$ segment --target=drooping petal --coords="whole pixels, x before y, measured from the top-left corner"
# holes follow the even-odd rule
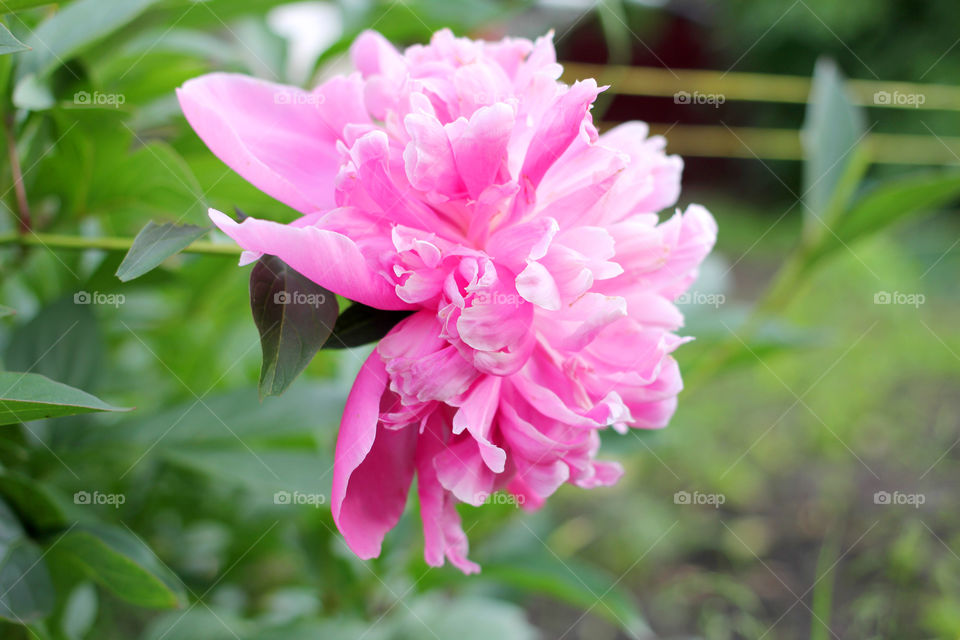
[[[368,559],[379,555],[385,533],[393,527],[401,516],[414,472],[414,458],[417,442],[417,428],[413,425],[398,429],[388,429],[380,424],[381,402],[386,392],[387,378],[385,367],[378,352],[374,350],[364,364],[347,399],[334,458],[334,475],[331,493],[331,513],[348,546],[361,558]]]

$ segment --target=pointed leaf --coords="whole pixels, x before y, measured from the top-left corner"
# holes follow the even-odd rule
[[[11,372],[0,372],[0,425],[15,424],[32,420],[95,412],[112,411],[129,411],[129,409],[116,407],[106,403],[92,395],[78,389],[57,382],[38,374]]]
[[[942,208],[960,199],[960,173],[953,171],[938,171],[915,174],[884,182],[866,193],[839,217],[834,227],[836,237],[826,236],[811,257],[811,263],[841,247],[869,236],[913,216]]]
[[[329,337],[337,319],[338,307],[335,295],[299,274],[275,256],[264,256],[254,266],[250,279],[250,299],[254,320],[260,334],[263,360],[259,385],[261,397],[281,394],[303,370]]]
[[[19,41],[4,25],[0,24],[0,55],[8,54],[30,50],[30,47]]]
[[[143,607],[170,608],[179,606],[185,599],[182,585],[174,574],[158,560],[151,550],[141,541],[124,529],[99,524],[78,526],[61,535],[50,547],[61,557],[66,557],[83,567],[94,580],[124,600]]]
[[[331,337],[323,347],[327,349],[340,349],[361,346],[378,340],[385,336],[395,325],[413,312],[407,311],[390,311],[373,308],[355,302],[337,318]]]
[[[170,223],[156,224],[151,220],[136,236],[132,245],[116,272],[118,278],[125,282],[140,276],[158,266],[166,259],[180,252],[210,229],[193,225],[177,225]]]
[[[823,231],[823,225],[812,217],[823,218],[835,191],[865,133],[865,118],[863,109],[854,104],[846,88],[844,79],[834,62],[828,59],[822,59],[817,62],[802,135],[805,152],[804,174],[805,232],[817,238]]]

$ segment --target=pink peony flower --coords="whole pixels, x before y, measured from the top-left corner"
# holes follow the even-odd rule
[[[565,482],[587,488],[614,484],[623,471],[617,463],[597,460],[600,429],[663,428],[673,414],[682,382],[672,351],[687,340],[674,334],[684,319],[672,302],[687,289],[714,243],[717,227],[709,212],[696,204],[658,224],[657,212],[677,202],[682,162],[640,123],[627,123],[599,136],[589,111],[601,88],[591,79],[563,85],[551,37],[483,42],[456,38],[446,29],[435,34],[430,44],[397,52],[379,33],[364,32],[351,47],[357,73],[333,78],[311,91],[220,72],[188,81],[178,93],[185,116],[211,150],[256,187],[305,214],[291,225],[249,218],[240,223],[213,209],[209,217],[245,250],[244,263],[270,253],[334,293],[377,308],[415,310],[381,341],[361,369],[347,402],[337,443],[331,501],[332,514],[349,547],[362,559],[378,556],[385,534],[398,522],[415,474],[428,564],[438,567],[447,559],[467,574],[480,569],[467,558],[468,544],[455,507],[458,501],[479,506],[493,491],[507,491],[527,508],[536,508]]]

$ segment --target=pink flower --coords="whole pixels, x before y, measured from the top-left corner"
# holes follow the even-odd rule
[[[601,88],[591,79],[562,85],[551,37],[482,42],[456,38],[446,29],[435,34],[430,44],[397,52],[379,33],[365,32],[353,43],[352,58],[359,72],[332,78],[311,92],[232,74],[212,74],[187,82],[178,93],[185,116],[214,153],[260,189],[305,214],[289,226],[250,218],[241,223],[211,209],[212,221],[245,249],[245,263],[270,253],[336,294],[379,308],[415,310],[382,340],[361,369],[348,399],[337,443],[331,501],[332,514],[348,545],[363,559],[378,556],[384,536],[401,516],[412,479],[416,474],[428,564],[443,565],[445,557],[467,574],[480,569],[467,558],[468,543],[455,508],[457,501],[479,506],[493,491],[506,490],[527,508],[536,508],[565,482],[587,488],[614,484],[623,471],[617,463],[597,460],[600,429],[663,428],[673,414],[682,382],[672,351],[687,340],[674,335],[684,319],[672,302],[687,289],[714,243],[717,226],[708,212],[696,204],[658,224],[657,212],[676,203],[682,160],[664,154],[664,139],[648,136],[645,124],[627,123],[599,136],[589,111]]]

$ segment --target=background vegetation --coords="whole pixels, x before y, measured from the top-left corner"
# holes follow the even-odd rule
[[[314,3],[311,14],[276,12],[277,0],[76,0],[52,4],[29,0],[0,0],[7,32],[0,31],[0,101],[7,152],[0,161],[0,337],[2,348],[0,456],[0,634],[5,638],[284,638],[844,638],[957,638],[960,634],[960,539],[954,489],[960,481],[960,332],[957,169],[931,157],[930,166],[870,165],[870,134],[915,134],[949,151],[947,164],[956,165],[956,112],[856,107],[835,66],[819,65],[812,105],[770,103],[757,83],[756,101],[684,106],[670,97],[610,95],[596,108],[598,121],[645,119],[665,129],[695,125],[805,129],[805,163],[743,152],[747,159],[690,157],[682,202],[704,202],[721,223],[720,246],[684,305],[694,342],[680,351],[688,386],[668,430],[605,438],[604,447],[629,470],[618,487],[589,492],[564,487],[541,512],[526,513],[506,504],[462,510],[480,577],[424,566],[417,513],[411,507],[375,562],[360,563],[340,541],[326,506],[276,504],[276,491],[327,494],[339,412],[364,352],[321,352],[282,397],[258,401],[260,342],[249,312],[248,274],[222,236],[201,240],[200,254],[182,253],[126,284],[114,276],[132,239],[149,220],[204,225],[207,206],[285,220],[294,213],[255,190],[208,152],[179,113],[172,90],[185,80],[210,70],[233,70],[300,85],[344,67],[343,52],[359,30],[374,27],[399,44],[426,40],[441,25],[472,36],[537,35],[553,27],[562,61],[640,65],[692,69],[810,76],[823,55],[850,76],[873,81],[955,82],[960,66],[956,2],[794,0],[728,2],[372,2]],[[29,398],[39,374],[110,402],[44,387],[73,410],[135,408],[34,420]],[[311,31],[307,39],[286,37],[296,25]]]

